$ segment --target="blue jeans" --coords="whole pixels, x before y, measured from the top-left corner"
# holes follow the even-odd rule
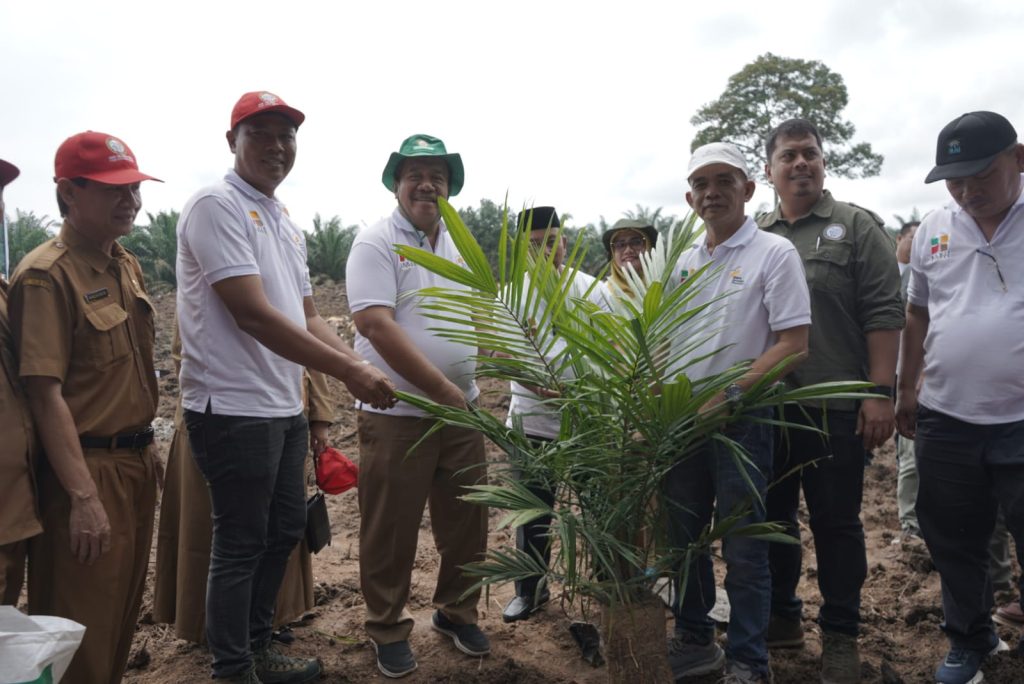
[[[739,524],[744,525],[765,521],[764,497],[771,474],[773,441],[771,425],[742,420],[725,432],[746,451],[749,461],[744,468],[754,487],[756,494],[745,480],[731,451],[719,441],[709,440],[696,452],[684,456],[666,478],[666,492],[669,502],[670,539],[673,547],[684,547],[696,540],[715,514],[717,520],[747,508]],[[768,672],[768,652],[764,637],[770,614],[770,577],[768,561],[768,542],[743,536],[733,536],[723,540],[723,554],[727,567],[725,586],[731,606],[726,654],[730,660],[744,663],[765,676]],[[714,621],[707,615],[715,602],[715,585],[710,554],[702,553],[688,573],[685,590],[677,590],[678,599],[673,607],[676,634],[689,633],[706,642],[714,637]],[[760,418],[771,417],[770,409],[750,414]]]
[[[866,454],[861,437],[855,434],[857,412],[829,410],[827,414],[816,408],[787,406],[785,412],[786,422],[826,428],[827,435],[799,429],[776,431],[774,473],[778,479],[767,496],[768,520],[784,523],[789,534],[799,539],[798,510],[801,485],[808,510],[810,528],[814,538],[818,568],[818,583],[823,602],[817,619],[823,630],[858,636],[860,620],[860,593],[867,574],[866,546],[860,517]],[[770,550],[772,585],[772,613],[791,621],[800,621],[803,605],[796,592],[802,570],[802,545],[771,543]],[[799,470],[787,476],[793,468],[801,466]]]
[[[305,532],[304,462],[308,449],[308,425],[303,414],[286,418],[264,418],[225,416],[185,410],[185,419],[193,456],[209,487],[213,520],[213,535],[206,603],[206,636],[213,658],[214,676],[228,677],[248,669],[252,663],[252,650],[266,645],[271,637],[275,602],[290,554]]]
[[[923,407],[919,407],[915,442],[919,481],[917,512],[923,536],[941,579],[944,619],[942,627],[954,647],[982,650],[990,649],[996,634],[989,614],[994,603],[989,563],[989,548],[998,508],[1002,510],[1006,525],[1015,539],[1018,561],[1024,560],[1024,422],[986,425],[971,424]]]

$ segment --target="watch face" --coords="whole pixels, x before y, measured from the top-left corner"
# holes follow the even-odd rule
[[[724,395],[727,401],[738,401],[742,396],[743,392],[742,387],[735,383],[726,387],[724,391]]]

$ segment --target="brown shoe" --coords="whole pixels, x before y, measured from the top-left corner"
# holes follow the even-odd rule
[[[1024,612],[1019,601],[1015,601],[999,606],[995,611],[993,615],[993,620],[998,623],[1007,627],[1018,628],[1024,627]]]
[[[822,663],[821,680],[822,684],[859,684],[861,680],[861,666],[857,638],[849,635],[834,632],[822,631]]]

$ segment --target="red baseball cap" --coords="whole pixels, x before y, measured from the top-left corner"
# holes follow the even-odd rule
[[[0,158],[0,188],[4,187],[17,178],[20,174],[19,168],[12,164]]]
[[[105,133],[87,131],[70,137],[63,142],[57,151],[55,161],[55,180],[62,178],[84,178],[111,185],[125,185],[147,180],[163,181],[140,172],[134,155],[130,148],[120,139]]]
[[[358,466],[337,450],[332,447],[326,447],[316,458],[316,481],[320,489],[329,494],[340,494],[356,486],[358,481]]]
[[[272,93],[265,91],[256,91],[243,94],[232,109],[230,129],[234,129],[242,121],[256,115],[268,112],[276,112],[282,114],[292,121],[297,128],[304,122],[305,116],[302,112],[289,106],[280,98]]]

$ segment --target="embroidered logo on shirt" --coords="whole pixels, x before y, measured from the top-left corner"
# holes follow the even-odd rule
[[[730,271],[729,275],[732,284],[741,285],[745,283],[743,276],[742,278],[741,268],[736,268]]]
[[[827,226],[824,230],[822,234],[823,237],[829,240],[836,241],[842,240],[846,233],[846,228],[841,224],[835,223]]]
[[[680,278],[679,282],[681,283],[686,281],[686,280],[689,276],[689,270],[685,269],[683,269],[680,274]]]
[[[90,303],[108,297],[109,293],[107,288],[102,288],[97,290],[90,292],[84,294],[84,298],[87,303]]]
[[[264,224],[261,219],[257,211],[253,210],[249,210],[249,217],[257,232],[261,233],[265,233],[266,229]]]
[[[949,234],[941,233],[939,235],[931,237],[929,242],[930,248],[930,257],[932,260],[944,258],[948,258],[949,254]]]

